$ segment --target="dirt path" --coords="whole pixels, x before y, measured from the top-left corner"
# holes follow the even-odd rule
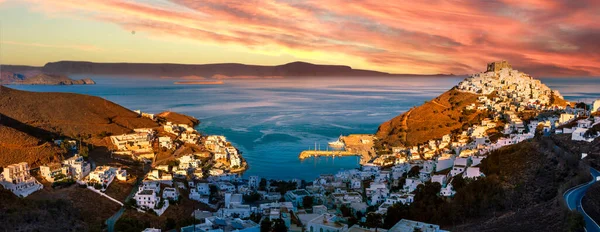
[[[449,107],[437,102],[438,101],[432,100],[433,101],[429,101],[435,104],[445,108],[449,108]]]

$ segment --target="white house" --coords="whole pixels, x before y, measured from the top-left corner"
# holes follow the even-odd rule
[[[331,214],[323,214],[321,215],[316,217],[309,221],[306,226],[307,230],[307,232],[341,232],[345,231],[349,228],[346,224],[338,223],[337,220],[336,216]]]
[[[591,111],[594,112],[600,111],[600,98],[599,100],[595,100],[592,104],[592,108]]]
[[[480,172],[480,168],[478,167],[468,167],[464,176],[466,178],[470,178],[475,179],[483,176],[483,173]]]
[[[431,179],[431,182],[436,182],[440,184],[442,186],[444,186],[446,184],[447,178],[446,180],[446,175],[433,175]]]
[[[250,176],[249,179],[248,186],[249,184],[250,188],[257,189],[259,188],[260,180],[259,176]]]
[[[407,178],[404,186],[403,187],[404,191],[409,193],[415,191],[418,185],[423,184],[423,183],[420,179],[414,178]]]
[[[177,189],[172,187],[167,187],[163,189],[163,193],[162,195],[163,199],[170,199],[176,201],[179,199],[179,193]]]
[[[567,113],[564,113],[560,115],[559,124],[565,124],[569,122],[575,118],[575,115]]]
[[[199,183],[196,185],[196,189],[199,194],[204,195],[209,195],[210,193],[210,188],[208,183]]]
[[[69,173],[69,169],[68,165],[63,167],[60,163],[52,163],[40,166],[40,172],[41,176],[45,178],[47,181],[52,182],[60,180],[56,178],[67,178]]]
[[[88,175],[91,171],[91,165],[87,162],[85,161],[83,157],[77,154],[72,157],[64,160],[63,160],[62,164],[68,166],[69,166],[69,172],[72,178],[78,180],[82,179]]]
[[[0,183],[5,189],[9,190],[19,197],[25,197],[36,191],[42,189],[43,187],[35,178],[30,175],[30,169],[28,163],[24,162],[13,164],[8,166],[3,169],[2,175],[0,175]]]
[[[572,133],[572,140],[577,141],[584,141],[589,142],[593,141],[593,138],[585,138],[585,136],[584,136],[588,129],[584,128],[583,128],[577,127],[579,128],[575,128],[575,129]]]
[[[153,209],[157,206],[160,201],[160,197],[158,197],[155,191],[151,189],[146,189],[140,188],[140,190],[135,194],[134,198],[136,202],[139,207],[149,209]]]
[[[173,145],[172,140],[170,137],[166,136],[162,136],[158,138],[159,144],[159,145],[161,148],[172,149]]]
[[[392,227],[389,231],[392,232],[400,231],[405,232],[417,231],[426,232],[440,232],[440,226],[438,225],[415,221],[404,219],[402,219]]]
[[[590,120],[586,119],[581,119],[577,121],[577,127],[580,128],[590,128],[590,127],[592,123]]]

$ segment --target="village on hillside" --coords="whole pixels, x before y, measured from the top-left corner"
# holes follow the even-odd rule
[[[299,180],[268,180],[255,175],[243,178],[239,175],[248,167],[240,152],[222,135],[203,135],[194,129],[193,125],[162,120],[159,128],[137,128],[132,133],[107,136],[112,144],[111,159],[118,163],[137,163],[143,165],[144,171],[135,175],[127,167],[101,165],[80,155],[77,141],[55,141],[66,144],[75,154],[61,162],[44,164],[36,172],[43,180],[34,177],[27,163],[14,164],[3,168],[0,184],[19,197],[26,197],[44,188],[40,181],[61,184],[78,184],[131,210],[160,217],[169,212],[171,206],[188,202],[190,206],[199,205],[190,216],[196,220],[182,227],[178,231],[308,231],[312,232],[417,231],[437,232],[442,230],[439,225],[404,219],[384,226],[383,222],[392,206],[415,204],[416,190],[425,183],[440,183],[439,196],[451,198],[456,194],[456,183],[486,177],[478,166],[489,152],[539,136],[554,134],[570,134],[572,140],[589,142],[600,136],[600,100],[594,101],[591,106],[567,103],[559,93],[526,74],[513,69],[506,61],[490,63],[486,71],[469,77],[454,87],[458,91],[477,94],[477,102],[462,109],[463,113],[484,112],[488,116],[476,124],[470,125],[458,131],[414,146],[393,146],[390,152],[382,152],[358,169],[342,170],[334,174],[324,174],[312,181]],[[109,193],[114,182],[133,184],[130,195],[123,199],[117,199]],[[142,116],[157,120],[157,116],[137,111]],[[161,231],[161,228],[147,228],[143,231]]]

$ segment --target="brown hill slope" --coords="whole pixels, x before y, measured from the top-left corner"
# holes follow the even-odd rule
[[[98,97],[79,94],[67,93],[35,92],[22,91],[11,89],[7,87],[0,87],[0,112],[6,116],[23,123],[55,133],[59,133],[69,136],[75,136],[78,134],[90,134],[94,135],[105,131],[114,134],[125,133],[130,131],[134,128],[159,126],[157,123],[149,119],[141,117],[136,113],[121,106],[104,99]]]
[[[436,98],[410,110],[380,125],[377,134],[380,143],[392,146],[402,145],[411,146],[424,143],[432,139],[438,139],[454,130],[461,128],[477,118],[483,113],[479,111],[467,112],[463,110],[464,108],[477,100],[477,95],[452,89],[442,94]]]
[[[166,111],[155,115],[159,118],[163,118],[167,121],[177,124],[185,124],[192,127],[197,125],[201,122],[199,120],[193,117],[174,112],[168,111]]]
[[[136,113],[116,104],[98,97],[68,93],[46,93],[21,91],[2,86],[0,86],[0,147],[0,166],[22,161],[30,162],[34,166],[38,163],[52,159],[61,154],[59,149],[50,141],[62,137],[68,137],[75,138],[79,135],[94,136],[101,134],[120,134],[130,132],[133,128],[156,127],[157,123],[149,119],[141,117]]]
[[[567,209],[562,195],[568,188],[590,180],[589,166],[597,166],[596,157],[589,157],[594,159],[580,161],[580,156],[582,152],[598,151],[599,139],[591,143],[571,141],[570,136],[560,135],[532,139],[518,144],[505,147],[489,154],[480,164],[481,170],[489,177],[498,178],[505,195],[500,202],[482,202],[488,206],[493,206],[497,209],[493,215],[489,210],[481,215],[487,215],[482,218],[460,226],[454,230],[461,231],[570,231],[570,221],[572,216]],[[485,197],[487,193],[483,190],[455,197],[455,201],[471,198],[473,194]]]

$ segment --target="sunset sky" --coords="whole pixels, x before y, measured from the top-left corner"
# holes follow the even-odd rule
[[[600,76],[600,1],[576,0],[549,1],[539,0],[455,1],[309,0],[247,0],[243,1],[195,0],[0,0],[0,64],[42,65],[48,62],[63,60],[80,60],[100,62],[158,62],[199,64],[204,63],[237,63],[274,65],[297,61],[325,64],[341,64],[359,68],[395,73],[435,74],[440,73],[466,74],[482,71],[486,63],[497,60],[508,60],[515,68],[537,76]]]

